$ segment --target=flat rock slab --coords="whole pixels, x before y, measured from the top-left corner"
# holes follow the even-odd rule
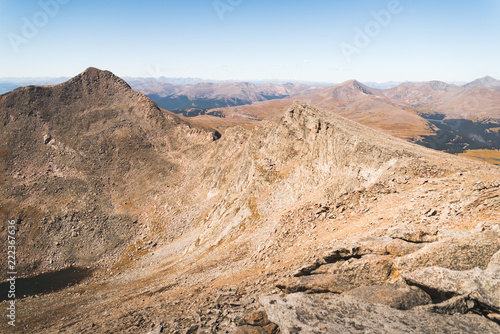
[[[466,271],[454,271],[449,269],[438,267],[431,267],[404,274],[403,277],[408,283],[421,287],[425,290],[432,291],[438,293],[452,295],[470,295],[471,298],[476,300],[484,306],[496,311],[500,311],[500,252],[498,252],[492,258],[486,270],[482,270],[478,268]]]
[[[439,240],[438,229],[434,227],[420,226],[399,226],[389,229],[387,232],[388,236],[395,239],[399,239],[410,242],[417,243],[425,243],[434,242]]]
[[[389,256],[370,255],[365,256],[360,259],[352,258],[339,264],[330,264],[319,267],[317,271],[322,274],[315,274],[308,276],[293,277],[279,281],[277,287],[288,293],[308,291],[317,293],[322,292],[328,292],[341,293],[363,285],[371,285],[384,284],[389,277],[392,265],[393,257]]]
[[[349,295],[366,302],[382,304],[394,308],[402,310],[407,310],[416,306],[429,304],[433,301],[430,296],[422,290],[416,287],[393,284],[384,284],[386,285],[368,286],[364,286],[345,292],[344,294]]]
[[[500,233],[493,230],[486,230],[486,231],[448,239],[429,244],[414,253],[397,258],[394,262],[394,267],[401,273],[411,272],[422,268],[435,266],[458,271],[470,270],[476,267],[485,269],[495,253],[500,250]]]
[[[415,310],[418,310],[430,312],[442,314],[448,314],[452,315],[457,313],[464,314],[468,312],[473,309],[475,305],[474,301],[469,298],[469,296],[457,296],[449,299],[441,303],[435,304],[431,304],[419,306],[416,307]]]
[[[500,326],[492,321],[477,315],[444,315],[410,310],[406,311],[397,310],[384,305],[367,303],[346,295],[324,294],[313,294],[295,293],[285,297],[273,296],[260,297],[260,302],[264,307],[270,320],[278,325],[282,333],[286,334],[299,333],[378,333],[382,334],[389,333],[439,333],[496,334],[500,332]]]
[[[308,276],[296,277],[281,280],[276,285],[279,289],[283,290],[287,293],[301,292],[318,293],[328,292],[339,293],[355,288],[356,286],[350,283],[350,282],[340,275],[322,274]]]

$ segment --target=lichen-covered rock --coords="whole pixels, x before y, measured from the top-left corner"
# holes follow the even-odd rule
[[[367,303],[351,296],[330,294],[312,294],[296,293],[285,297],[271,296],[261,297],[260,301],[266,310],[269,319],[278,325],[282,333],[286,334],[297,333],[364,333],[416,333],[432,333],[495,334],[500,331],[500,326],[484,317],[476,315],[445,315],[411,310],[407,311],[398,310],[384,305]]]
[[[345,292],[344,294],[352,296],[370,303],[374,303],[383,304],[398,309],[407,310],[419,305],[423,305],[430,304],[432,301],[429,295],[417,287],[392,284],[384,284],[386,285],[370,286],[364,286]]]
[[[442,314],[448,314],[450,315],[459,313],[460,314],[464,314],[468,312],[474,308],[475,304],[473,300],[467,295],[463,296],[459,296],[453,297],[443,302],[437,304],[433,304],[423,305],[415,307],[415,310],[418,310],[430,312]]]
[[[468,295],[479,302],[483,306],[496,311],[500,311],[500,272],[499,268],[500,252],[498,252],[492,259],[486,270],[482,270],[477,268],[467,271],[454,271],[449,269],[437,267],[431,267],[404,274],[403,277],[409,284],[416,285],[436,295],[438,294],[451,296],[458,295]]]
[[[318,269],[319,274],[314,274],[309,276],[293,277],[281,280],[276,286],[288,293],[305,291],[310,292],[328,292],[341,293],[363,285],[373,285],[382,284],[386,282],[391,272],[392,262],[393,257],[389,256],[383,256],[373,255],[363,257],[360,259],[352,258],[343,262],[339,265],[333,264],[323,266]]]
[[[404,226],[400,226],[389,229],[387,233],[389,237],[415,243],[423,243],[434,242],[439,240],[438,233],[438,229],[434,227],[422,226],[410,226],[406,225]]]
[[[469,270],[477,267],[485,270],[491,258],[500,248],[500,233],[492,229],[489,229],[482,232],[470,234],[454,238],[450,238],[437,242],[426,245],[425,247],[415,252],[399,258],[394,261],[394,267],[401,273],[406,273],[428,267],[436,266],[458,271]]]

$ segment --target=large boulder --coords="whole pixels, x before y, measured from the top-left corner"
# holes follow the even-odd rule
[[[344,294],[349,295],[370,303],[376,303],[386,305],[390,307],[402,310],[406,310],[411,309],[416,306],[430,304],[432,301],[430,296],[422,290],[417,287],[397,284],[384,284],[386,285],[370,286],[362,286],[346,292]]]
[[[500,233],[494,229],[489,229],[482,232],[468,234],[468,235],[445,239],[437,242],[428,244],[423,248],[413,253],[397,258],[394,262],[394,267],[402,274],[414,271],[423,268],[435,266],[458,271],[470,270],[477,267],[485,270],[491,258],[500,248]]]
[[[324,294],[311,294],[297,293],[288,295],[286,297],[270,296],[261,297],[260,301],[266,310],[269,319],[280,327],[281,332],[285,334],[300,333],[402,333],[458,333],[476,334],[500,333],[500,326],[484,317],[476,315],[445,315],[411,310],[407,311],[398,310],[384,305],[367,303],[348,295]]]
[[[409,273],[403,274],[403,278],[410,284],[419,286],[430,293],[438,297],[443,296],[470,295],[470,297],[478,302],[484,307],[500,313],[500,252],[497,252],[491,260],[485,271],[478,268],[466,271],[454,271],[449,269],[438,267],[431,267],[422,269]]]
[[[425,243],[434,242],[439,240],[438,229],[435,227],[408,225],[402,225],[388,229],[387,234],[389,237],[415,243]]]
[[[359,259],[355,258],[340,262],[321,266],[317,269],[317,273],[309,276],[291,277],[278,282],[277,287],[284,290],[288,293],[305,291],[310,292],[328,292],[341,293],[360,286],[367,285],[377,285],[385,283],[388,279],[391,271],[393,256],[368,255]]]
[[[287,278],[280,281],[275,285],[286,293],[302,292],[315,293],[331,292],[340,293],[357,287],[347,280],[341,275],[319,274],[315,275]]]

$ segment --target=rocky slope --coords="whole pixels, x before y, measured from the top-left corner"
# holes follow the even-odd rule
[[[280,119],[261,122],[252,128],[228,127],[220,139],[211,129],[196,127],[157,108],[148,99],[145,110],[139,102],[142,96],[121,85],[119,91],[107,91],[109,73],[92,69],[73,79],[75,99],[71,100],[64,85],[48,88],[52,96],[73,101],[65,112],[78,114],[68,132],[78,134],[71,147],[84,157],[73,168],[79,171],[73,174],[87,182],[95,175],[110,178],[116,188],[101,187],[94,198],[84,188],[79,194],[71,184],[60,184],[60,190],[48,190],[44,212],[57,214],[65,208],[58,196],[68,193],[97,208],[91,219],[86,220],[87,206],[73,206],[76,218],[62,226],[90,226],[102,230],[104,243],[110,235],[121,235],[123,241],[109,244],[100,257],[75,263],[92,267],[94,274],[80,283],[57,292],[27,296],[18,301],[18,332],[117,333],[246,333],[381,332],[470,332],[494,333],[498,331],[498,268],[500,201],[500,168],[430,150],[392,137],[332,113],[298,101],[291,104]],[[36,248],[58,230],[20,209],[3,205],[5,218],[20,218],[19,240],[26,240],[31,255],[46,259],[46,249]],[[117,131],[130,131],[114,141],[113,156],[92,170],[88,146],[77,146],[93,133],[93,143],[105,135],[98,131],[115,118],[129,122],[116,124]],[[1,194],[7,203],[35,206],[44,195],[31,191]],[[56,236],[72,249],[79,249],[78,239],[92,243],[92,229],[81,229],[74,238],[62,229]],[[36,130],[30,143],[48,155],[39,157],[36,164],[49,163],[50,141],[41,130]],[[21,182],[25,165],[8,165],[12,157],[2,159],[6,182]],[[98,127],[83,121],[90,108],[77,109],[83,104],[105,103]],[[2,98],[2,118],[8,121],[16,109],[30,115],[31,106],[13,108],[17,99],[5,94]],[[23,148],[21,137],[12,137],[16,130],[31,139],[27,120],[15,125],[6,121],[11,142]],[[84,93],[88,75],[99,90],[96,100]],[[115,219],[112,214],[135,221],[92,225],[104,218]],[[113,114],[108,106],[119,101],[126,105]],[[29,234],[37,223],[44,228],[30,241]],[[427,272],[447,278],[443,281],[428,280]],[[40,99],[32,114],[53,99]],[[141,135],[126,140],[132,129],[142,129]],[[20,151],[16,159],[28,160],[30,151]],[[62,257],[73,254],[65,248],[56,253]],[[43,265],[44,270],[62,267],[65,261],[56,266]],[[130,162],[130,168],[121,172],[119,165]],[[25,273],[36,273],[40,269],[24,268]],[[63,135],[51,129],[51,139]],[[152,164],[136,161],[145,156]],[[462,277],[468,285],[456,285]],[[59,169],[66,165],[66,160],[60,160]],[[121,163],[106,168],[117,159]],[[30,263],[26,256],[20,262]]]
[[[90,265],[125,247],[147,227],[140,218],[145,206],[153,204],[150,198],[153,189],[167,189],[183,174],[177,161],[182,158],[183,152],[199,150],[200,146],[217,138],[215,131],[192,126],[175,115],[161,110],[143,94],[133,92],[126,83],[111,73],[91,68],[61,85],[40,87],[30,86],[17,89],[0,97],[1,125],[0,214],[2,221],[17,219],[20,242],[18,247],[19,271],[24,275],[32,275],[44,271],[58,269],[71,265],[77,266]],[[150,177],[160,177],[156,184],[150,183]],[[2,225],[2,236],[6,234],[6,225]]]

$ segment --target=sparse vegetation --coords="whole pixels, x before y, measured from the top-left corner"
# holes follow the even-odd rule
[[[492,150],[483,149],[479,150],[468,150],[457,155],[461,156],[476,159],[485,161],[492,164],[496,165],[500,165],[500,150]]]

